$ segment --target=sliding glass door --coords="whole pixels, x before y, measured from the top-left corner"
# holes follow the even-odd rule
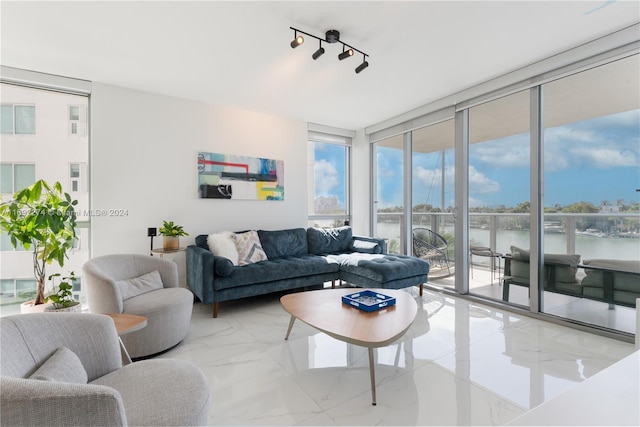
[[[430,281],[439,286],[453,287],[455,268],[454,250],[455,244],[454,221],[455,191],[454,136],[454,119],[448,120],[411,131],[412,154],[411,158],[412,164],[411,174],[412,192],[412,246],[410,254],[425,259],[431,264]]]
[[[514,246],[528,251],[530,246],[530,126],[529,89],[472,107],[469,111],[469,164],[468,171],[469,193],[469,260],[470,264],[469,293],[524,306],[529,306],[529,289],[525,286],[510,286],[507,293],[502,286],[505,264],[511,262],[503,256],[511,253]],[[519,285],[528,285],[528,274],[523,273]],[[509,274],[517,273],[509,270]]]
[[[635,333],[635,299],[639,297],[640,269],[640,79],[640,56],[635,53],[589,68],[577,65],[538,77],[538,84],[524,84],[519,92],[512,87],[468,100],[452,109],[456,118],[443,113],[428,126],[427,114],[385,132],[399,131],[397,136],[383,138],[385,131],[379,131],[379,139],[374,144],[375,234],[390,240],[390,251],[427,259],[432,266],[428,284],[554,316],[587,325],[630,334]],[[423,241],[437,246],[423,252]]]
[[[551,229],[544,234],[545,272],[545,291],[541,298],[544,312],[565,318],[634,333],[635,300],[640,294],[640,275],[629,275],[620,271],[640,271],[640,175],[640,56],[635,55],[551,82],[543,85],[544,149],[544,224]],[[607,281],[612,287],[607,291]]]

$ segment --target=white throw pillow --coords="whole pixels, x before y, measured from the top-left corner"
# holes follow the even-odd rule
[[[207,242],[210,250],[214,255],[223,257],[229,259],[234,266],[238,266],[239,257],[235,241],[234,241],[232,232],[222,232],[208,235]]]
[[[159,271],[154,271],[138,277],[124,280],[118,281],[116,283],[120,290],[123,301],[145,293],[164,288],[163,287],[163,283]]]

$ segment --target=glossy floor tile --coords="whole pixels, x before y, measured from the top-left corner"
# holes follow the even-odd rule
[[[392,345],[374,350],[378,405],[372,407],[367,350],[334,339],[301,322],[296,322],[288,341],[284,339],[290,316],[281,307],[278,294],[221,303],[219,318],[213,319],[211,305],[195,303],[189,335],[181,345],[161,356],[192,361],[201,368],[209,380],[212,394],[211,425],[503,425],[534,407],[559,395],[634,351],[632,344],[575,330],[430,291],[420,297],[416,288],[408,288],[419,308],[416,320],[404,336]]]

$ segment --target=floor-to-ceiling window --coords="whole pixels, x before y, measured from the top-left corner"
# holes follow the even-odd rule
[[[308,155],[308,226],[313,227],[338,227],[349,223],[350,219],[349,172],[351,139],[346,137],[310,132],[307,151]]]
[[[627,276],[618,272],[611,272],[612,295],[605,296],[606,271],[597,268],[614,267],[618,270],[630,269],[640,273],[640,180],[640,60],[637,54],[547,83],[542,86],[544,130],[544,225],[553,227],[553,233],[544,233],[545,274],[545,291],[541,296],[543,312],[587,323],[609,326],[632,333],[635,314],[633,285],[640,291],[640,276]],[[615,304],[598,301],[612,298]]]
[[[43,179],[50,183],[60,182],[64,191],[70,194],[73,199],[78,200],[76,211],[78,223],[76,244],[62,268],[54,264],[47,267],[47,275],[58,272],[65,275],[73,270],[80,281],[74,284],[74,298],[80,299],[81,277],[81,267],[89,257],[89,224],[90,216],[89,205],[88,168],[89,151],[88,136],[88,111],[89,103],[88,92],[80,94],[34,86],[17,85],[3,80],[1,88],[0,183],[3,201],[10,200],[15,192]],[[19,304],[35,297],[36,281],[33,275],[32,253],[21,246],[14,248],[5,232],[0,234],[0,310],[2,315],[20,312]],[[51,284],[45,291],[51,292]]]
[[[511,253],[513,246],[530,250],[530,175],[529,90],[525,90],[472,107],[469,111],[469,164],[468,171],[469,193],[469,251],[470,269],[469,292],[493,299],[503,300],[501,281],[503,259],[501,255]],[[528,289],[514,289],[507,302],[528,305]]]
[[[455,244],[454,221],[455,194],[454,133],[454,119],[449,119],[444,121],[424,127],[412,131],[412,171],[411,175],[412,191],[412,249],[411,253],[415,256],[427,259],[431,263],[430,277],[440,285],[453,287],[454,283],[453,275],[455,270],[454,248]]]
[[[441,276],[440,259],[429,260],[434,266],[428,284],[449,287],[479,298],[493,300],[586,325],[624,334],[635,332],[635,304],[640,276],[640,71],[637,49],[624,47],[581,62],[550,70],[501,88],[494,86],[485,92],[471,90],[467,98],[459,94],[455,122],[433,121],[434,125],[426,126],[428,113],[388,127],[376,126],[371,131],[374,215],[373,234],[389,239],[392,252],[422,256],[412,245],[412,230],[426,229],[440,234],[449,250],[447,265],[454,266],[455,276]],[[434,142],[440,125],[450,127],[451,139]],[[459,208],[455,203],[467,203],[461,216]],[[435,102],[434,113],[440,108],[444,102]]]
[[[405,205],[404,196],[404,136],[400,135],[382,140],[374,144],[373,156],[376,174],[374,202],[375,208],[374,235],[386,239],[388,243],[387,248],[389,253],[406,253],[407,242],[406,237],[406,228],[404,209]]]

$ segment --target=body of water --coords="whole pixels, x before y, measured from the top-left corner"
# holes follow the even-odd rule
[[[581,254],[581,261],[594,259],[640,260],[640,239],[634,238],[599,237],[584,235],[576,235],[575,242],[575,253]],[[496,237],[496,251],[504,254],[511,253],[510,246],[516,246],[526,250],[530,249],[530,232],[521,230],[498,230]],[[544,243],[544,252],[562,254],[567,253],[566,234],[545,234]],[[398,241],[400,237],[400,226],[396,223],[378,223],[376,236]],[[471,244],[479,246],[489,246],[489,230],[471,228],[469,232]],[[444,232],[453,234],[453,227],[445,227]]]

